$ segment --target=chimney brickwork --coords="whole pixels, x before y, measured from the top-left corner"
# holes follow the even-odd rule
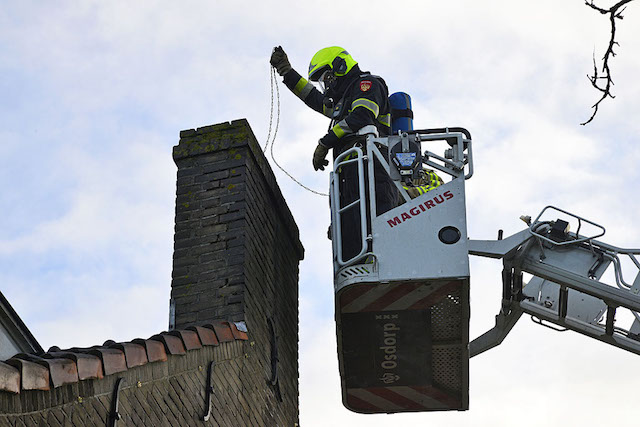
[[[252,340],[263,355],[259,361],[267,380],[277,375],[278,383],[271,386],[275,394],[285,400],[298,402],[298,265],[304,254],[296,224],[276,182],[275,177],[246,119],[181,132],[181,138],[173,153],[178,170],[177,186],[174,265],[171,297],[176,329],[195,323],[216,320],[244,321]]]

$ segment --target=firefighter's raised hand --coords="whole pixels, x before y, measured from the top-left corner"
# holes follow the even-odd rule
[[[270,64],[275,68],[279,75],[284,76],[287,72],[291,70],[292,68],[289,61],[287,56],[281,46],[276,46],[273,51],[270,60]]]
[[[329,149],[323,145],[319,143],[314,152],[313,157],[313,166],[315,170],[324,170],[324,167],[328,165],[329,162],[326,159]]]

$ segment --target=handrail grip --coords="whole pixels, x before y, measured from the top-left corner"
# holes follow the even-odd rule
[[[331,205],[335,220],[333,222],[335,230],[332,231],[333,236],[336,240],[336,262],[339,268],[348,264],[352,261],[361,257],[367,250],[367,229],[366,202],[364,182],[364,162],[366,158],[361,148],[357,146],[354,146],[349,149],[339,154],[334,161],[332,190],[331,195]],[[359,253],[347,260],[343,260],[342,241],[341,216],[346,210],[354,208],[359,205],[360,209],[361,237],[361,249]],[[356,162],[358,177],[359,197],[347,206],[340,208],[339,185],[339,177],[342,166]],[[356,158],[344,160],[343,159],[355,152],[357,154]]]
[[[531,224],[529,228],[532,235],[545,241],[555,246],[565,246],[569,245],[593,240],[604,235],[606,231],[604,227],[596,223],[551,205],[548,205],[543,209],[537,217]],[[602,230],[602,233],[589,237],[584,237],[580,238],[580,236],[576,235],[577,239],[575,240],[570,240],[562,242],[557,242],[542,235],[534,231],[534,227],[539,223],[539,220],[544,213],[548,208],[554,209],[565,214],[575,218],[586,222]]]

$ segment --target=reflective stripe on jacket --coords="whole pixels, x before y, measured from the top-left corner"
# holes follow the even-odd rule
[[[391,124],[390,108],[388,98],[388,89],[383,79],[367,72],[363,73],[359,72],[354,76],[347,75],[341,78],[350,79],[343,96],[332,108],[325,105],[325,97],[316,87],[294,70],[290,70],[284,77],[284,84],[309,107],[326,116],[332,118],[332,126],[328,133],[321,139],[321,143],[329,148],[340,146],[342,138],[355,133],[366,125],[375,125],[380,135],[385,136],[390,134]]]
[[[420,178],[413,181],[412,185],[408,185],[404,183],[402,185],[412,199],[417,197],[421,195],[438,187],[444,183],[441,177],[435,173],[435,171],[428,169],[423,169],[420,173]]]

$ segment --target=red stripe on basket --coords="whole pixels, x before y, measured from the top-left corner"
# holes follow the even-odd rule
[[[453,281],[444,285],[432,293],[408,307],[409,310],[424,309],[430,307],[438,302],[447,295],[453,290],[461,285],[461,282],[457,281]]]
[[[383,388],[371,388],[366,390],[386,400],[391,402],[400,407],[404,409],[415,410],[421,410],[428,409],[421,404],[412,400],[393,391],[387,388],[381,387]]]
[[[355,286],[349,289],[342,293],[340,300],[341,308],[346,306],[367,292],[375,288],[374,286],[368,285],[362,285],[358,286]]]
[[[367,401],[361,399],[355,396],[350,394],[347,391],[347,404],[349,408],[357,411],[368,412],[380,412],[384,410],[378,407]]]
[[[390,305],[402,297],[407,295],[415,290],[416,286],[408,285],[399,285],[394,287],[388,292],[375,301],[369,304],[360,311],[382,311],[386,307]]]

